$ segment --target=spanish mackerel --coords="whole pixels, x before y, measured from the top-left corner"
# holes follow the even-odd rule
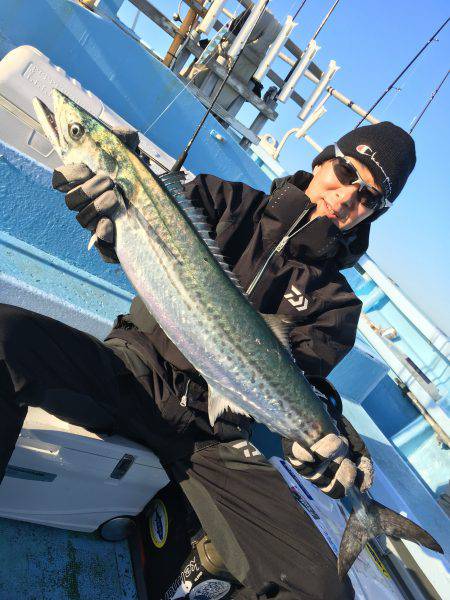
[[[292,357],[282,338],[287,338],[288,322],[280,315],[264,319],[251,305],[224,261],[209,231],[202,212],[196,210],[184,196],[170,191],[170,183],[165,184],[107,127],[59,91],[53,90],[54,113],[38,99],[34,99],[34,108],[46,135],[65,164],[84,163],[94,172],[102,171],[108,174],[124,192],[125,199],[117,192],[119,207],[113,217],[116,233],[116,253],[129,280],[167,335],[205,379],[208,385],[208,407],[211,424],[227,409],[249,415],[278,433],[308,448],[326,434],[336,432],[331,419]],[[442,553],[441,548],[431,535],[408,519],[377,503],[354,487],[348,493],[354,509],[347,523],[338,555],[338,570],[341,577],[345,575],[368,540],[382,533],[415,541]]]

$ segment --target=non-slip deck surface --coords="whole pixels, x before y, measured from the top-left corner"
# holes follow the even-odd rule
[[[103,541],[96,535],[63,530],[0,518],[0,600],[136,600],[137,596],[127,542],[112,543]]]

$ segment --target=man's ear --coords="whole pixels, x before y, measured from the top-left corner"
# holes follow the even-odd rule
[[[317,175],[316,174],[320,169],[321,165],[315,165],[313,169],[313,175]]]

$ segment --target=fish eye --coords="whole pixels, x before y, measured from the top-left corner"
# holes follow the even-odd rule
[[[75,123],[70,123],[68,126],[68,130],[70,137],[74,140],[79,140],[83,135],[85,131],[84,127],[79,123],[73,122]]]

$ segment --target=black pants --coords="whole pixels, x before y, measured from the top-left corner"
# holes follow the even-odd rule
[[[160,376],[148,377],[148,368],[123,341],[113,348],[88,335],[49,318],[13,306],[0,305],[0,481],[11,455],[29,405],[39,406],[62,419],[100,433],[116,433],[143,444],[160,454],[182,435],[170,426],[154,400],[166,384]],[[342,583],[338,580],[334,555],[307,515],[299,509],[280,475],[248,441],[237,439],[226,443],[212,442],[187,456],[166,464],[169,474],[179,483],[197,514],[204,529],[222,556],[229,570],[247,589],[240,593],[242,598],[273,597],[279,600],[353,598],[350,581]]]

